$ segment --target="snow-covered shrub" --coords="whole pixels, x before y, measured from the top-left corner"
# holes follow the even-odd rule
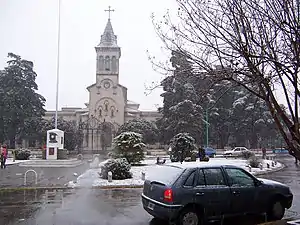
[[[158,134],[158,130],[155,124],[155,123],[146,120],[144,119],[138,118],[136,119],[130,120],[126,122],[118,129],[117,134],[118,135],[124,132],[133,132],[138,133],[142,135],[142,139],[144,143],[151,144],[155,143],[157,140]]]
[[[78,154],[77,156],[77,160],[83,160],[83,155],[82,154]]]
[[[27,160],[29,159],[31,154],[30,150],[24,149],[21,149],[17,150],[13,150],[15,151],[14,153],[16,158],[14,159],[19,160]]]
[[[196,161],[198,153],[197,151],[192,151],[191,156],[191,161]]]
[[[204,156],[204,157],[200,159],[200,161],[207,162],[211,159],[207,156]]]
[[[115,153],[113,152],[109,152],[107,155],[108,158],[112,159],[113,158],[117,158]]]
[[[142,141],[142,135],[139,134],[134,132],[124,132],[114,138],[114,154],[116,158],[126,158],[129,163],[131,164],[140,163],[144,158],[144,151],[145,145]]]
[[[132,178],[132,174],[130,171],[131,167],[127,160],[124,158],[118,158],[116,159],[110,159],[103,165],[101,167],[100,177],[104,179],[108,179],[108,172],[112,172],[112,179],[117,180],[121,180],[125,179]]]
[[[192,152],[195,148],[195,139],[192,137],[187,133],[179,133],[172,138],[170,145],[171,145],[171,149],[170,158],[172,162],[178,162],[178,161],[182,162],[184,161],[186,157],[191,157],[192,153]]]
[[[261,162],[261,161],[258,157],[254,156],[253,156],[249,158],[248,161],[248,165],[249,165],[253,168],[259,168],[259,166]]]
[[[242,151],[242,153],[241,153],[243,158],[245,159],[249,159],[251,157],[255,156],[255,154],[249,150],[244,150],[246,151]]]

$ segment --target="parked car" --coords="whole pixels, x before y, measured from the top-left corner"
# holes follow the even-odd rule
[[[275,154],[289,154],[289,151],[286,149],[274,149],[271,151]]]
[[[214,165],[211,163],[204,163],[198,167],[188,163],[178,164],[174,165],[163,165],[158,172],[153,174],[153,178],[149,177],[144,183],[142,198],[143,208],[151,215],[158,219],[164,220],[177,223],[181,225],[192,224],[201,224],[207,221],[228,217],[249,214],[256,214],[267,213],[267,217],[269,221],[282,219],[286,209],[291,207],[293,199],[293,195],[289,187],[284,184],[270,180],[257,178],[243,169],[232,165]]]
[[[249,151],[247,148],[243,147],[235,147],[233,150],[229,150],[224,152],[223,155],[226,156],[238,156],[236,157],[242,156],[242,152],[245,151]]]
[[[216,150],[210,147],[206,147],[204,148],[205,150],[205,155],[211,158],[214,158],[216,155]]]

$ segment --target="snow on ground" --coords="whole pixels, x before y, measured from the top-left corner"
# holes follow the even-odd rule
[[[100,173],[100,168],[94,169],[90,169],[78,177],[76,182],[70,181],[68,185],[70,187],[90,187],[113,186],[139,186],[143,185],[144,181],[142,179],[142,172],[145,172],[146,179],[153,176],[158,172],[163,172],[163,170],[158,171],[162,166],[156,164],[156,160],[151,160],[149,159],[142,162],[146,166],[132,166],[131,171],[134,177],[130,179],[120,180],[113,180],[112,182],[108,182],[107,180],[100,178],[99,171]],[[208,162],[193,162],[173,163],[167,160],[166,164],[171,165],[183,167],[187,167],[201,165],[205,164],[222,165],[233,165],[241,167],[249,171],[249,167],[247,167],[247,160],[237,159],[221,159],[213,158]],[[275,170],[280,168],[284,165],[278,163],[272,167],[272,160],[263,160],[263,169],[257,168],[251,168],[251,173],[255,175],[269,171]],[[100,163],[99,166],[104,165],[107,160]],[[267,164],[269,164],[271,168],[267,168]]]
[[[14,162],[12,158],[8,158],[6,161],[6,165],[9,165],[18,164],[25,161],[29,161],[27,160],[15,160]]]

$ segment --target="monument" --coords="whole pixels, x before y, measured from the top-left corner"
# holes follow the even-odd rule
[[[62,130],[56,129],[51,129],[53,130],[48,130],[47,133],[46,152],[46,160],[57,160],[58,158],[58,150],[60,149],[64,149],[64,133]]]

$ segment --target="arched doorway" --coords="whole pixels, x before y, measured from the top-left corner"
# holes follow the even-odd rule
[[[113,138],[115,131],[113,124],[112,124],[108,122],[102,122],[100,126],[101,133],[100,135],[101,149],[104,151],[108,150],[108,148],[112,147]]]

